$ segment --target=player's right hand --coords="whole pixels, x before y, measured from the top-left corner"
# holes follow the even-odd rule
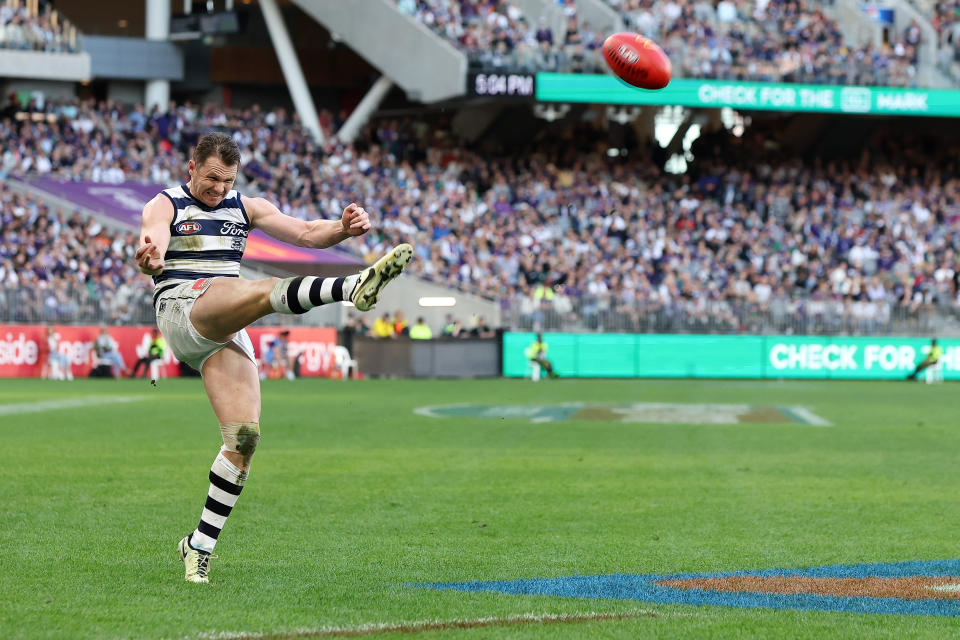
[[[136,261],[141,272],[148,275],[159,275],[162,271],[165,263],[163,258],[160,254],[158,247],[152,243],[149,236],[144,236],[144,243],[137,250],[135,256]]]

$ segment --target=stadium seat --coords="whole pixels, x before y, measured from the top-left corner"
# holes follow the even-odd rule
[[[341,345],[337,345],[334,350],[335,362],[335,366],[340,370],[340,378],[345,380],[350,378],[350,371],[352,367],[355,376],[358,372],[358,363],[356,359],[352,358],[347,348]]]

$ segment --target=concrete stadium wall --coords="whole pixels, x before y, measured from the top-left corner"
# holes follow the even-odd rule
[[[405,338],[383,339],[355,336],[352,341],[352,355],[358,362],[359,369],[365,376],[411,378],[462,378],[499,377],[501,369],[500,358],[500,342],[498,338],[482,339],[478,338],[460,339],[414,340]]]
[[[411,98],[428,103],[463,95],[465,91],[467,60],[465,55],[421,23],[401,13],[393,0],[293,0],[294,4],[337,36],[349,47],[405,90]]]
[[[103,36],[83,36],[83,48],[90,56],[90,74],[97,78],[119,78],[141,80],[158,79],[179,80],[184,79],[184,57],[180,47],[171,42],[134,38]]]
[[[88,52],[70,53],[36,52],[31,51],[4,50],[0,52],[0,77],[67,81],[72,82],[88,81],[91,77],[91,57]]]

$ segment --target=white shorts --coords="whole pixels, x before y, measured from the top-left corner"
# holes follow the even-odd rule
[[[183,283],[161,293],[155,303],[157,324],[167,343],[178,360],[185,362],[198,371],[202,372],[202,366],[208,358],[230,344],[234,344],[256,364],[256,359],[252,343],[245,329],[238,331],[232,340],[222,343],[211,340],[200,335],[190,320],[190,314],[195,301],[208,289],[214,278],[204,278],[199,280]]]

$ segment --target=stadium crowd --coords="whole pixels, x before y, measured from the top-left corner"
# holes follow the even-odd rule
[[[940,48],[938,61],[941,67],[953,76],[956,80],[960,81],[960,0],[939,0],[933,4],[931,22],[938,35]]]
[[[627,25],[660,43],[674,62],[675,73],[682,77],[693,77],[854,85],[915,86],[919,29],[911,30],[879,46],[868,44],[860,46],[846,41],[837,23],[826,16],[822,9],[804,0],[764,0],[757,2],[738,0],[721,0],[717,4],[687,0],[606,0],[621,12]]]
[[[132,260],[138,241],[137,234],[110,231],[94,219],[79,214],[54,211],[28,193],[24,195],[5,184],[0,184],[0,306],[4,322],[107,322],[118,324],[141,323],[150,306],[153,285],[139,273]]]
[[[74,52],[79,50],[76,28],[47,2],[40,3],[35,11],[30,9],[30,3],[25,0],[9,0],[0,5],[0,49],[29,50],[52,52]]]
[[[609,157],[603,133],[585,126],[517,148],[485,152],[460,143],[440,122],[411,119],[374,121],[356,145],[317,147],[284,112],[173,105],[166,113],[125,110],[115,103],[47,104],[56,121],[0,119],[5,166],[15,175],[97,179],[105,168],[116,168],[116,178],[172,183],[182,179],[194,131],[213,125],[235,132],[244,156],[238,189],[276,201],[284,211],[304,219],[337,215],[345,202],[358,201],[378,216],[374,232],[353,242],[369,257],[398,242],[412,242],[418,254],[410,270],[421,277],[503,301],[504,312],[519,324],[559,322],[565,315],[587,318],[588,328],[618,324],[641,330],[651,318],[680,318],[711,329],[736,330],[750,325],[753,312],[785,322],[809,318],[811,329],[868,331],[889,321],[893,309],[913,311],[934,303],[956,303],[960,192],[956,149],[930,149],[901,135],[879,136],[859,158],[831,161],[789,159],[767,149],[771,141],[760,132],[737,138],[722,131],[702,136],[694,146],[695,163],[685,176],[664,174],[658,145],[638,145],[629,157]],[[87,290],[90,304],[107,301],[111,320],[123,321],[149,286],[127,260],[137,241],[132,234],[110,234],[91,221],[46,210],[41,204],[3,188],[2,285],[34,283],[45,313],[69,313],[59,294]],[[840,318],[841,326],[828,326],[827,318]],[[63,109],[77,109],[73,119]]]
[[[402,12],[419,20],[464,51],[473,65],[489,71],[535,72],[539,71],[602,72],[603,64],[599,52],[604,36],[592,29],[588,23],[580,24],[572,4],[560,3],[573,9],[565,10],[566,24],[562,34],[554,32],[546,18],[531,20],[525,16],[516,2],[504,0],[473,1],[467,0],[396,0]]]
[[[672,62],[675,77],[908,87],[915,86],[920,30],[912,28],[885,44],[858,46],[846,41],[837,24],[816,7],[802,0],[721,0],[717,3],[688,0],[607,0],[622,16],[628,29],[642,33],[662,46]],[[516,3],[505,0],[396,0],[401,10],[422,22],[466,52],[474,64],[489,70],[589,72],[604,71],[600,50],[605,36],[579,20],[573,3],[561,2],[567,20],[564,34],[555,34],[542,18],[534,24],[525,17]]]

